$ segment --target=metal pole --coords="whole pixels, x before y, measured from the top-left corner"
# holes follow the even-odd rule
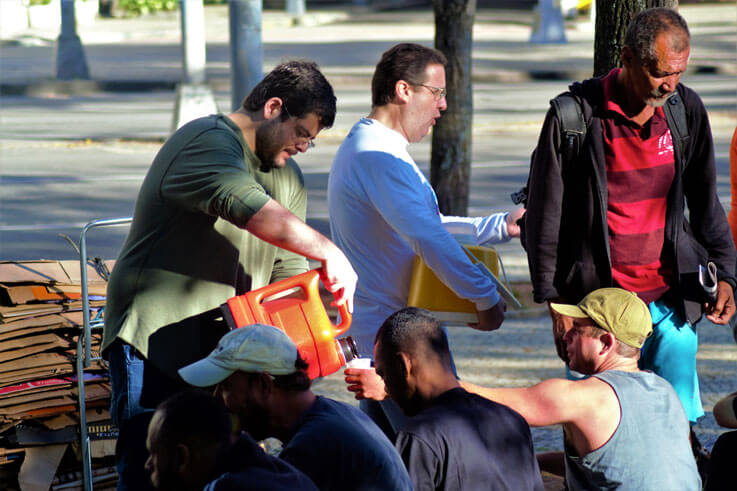
[[[78,340],[77,347],[76,372],[77,376],[78,395],[80,422],[80,439],[82,456],[83,476],[83,483],[84,491],[92,491],[92,476],[91,465],[90,444],[87,425],[85,394],[84,376],[83,351],[82,343],[84,338],[81,335]]]
[[[183,82],[190,84],[204,84],[206,80],[206,50],[203,0],[180,0],[181,14],[182,47],[183,65]]]
[[[530,43],[537,43],[541,44],[548,43],[567,43],[564,21],[559,2],[552,0],[538,0],[538,4],[534,10],[533,31],[530,38]]]
[[[124,218],[100,219],[90,222],[84,226],[80,236],[79,251],[80,249],[80,274],[81,292],[83,304],[83,317],[84,357],[83,367],[86,368],[90,366],[91,360],[91,323],[89,307],[89,303],[87,265],[87,233],[92,228],[102,226],[112,226],[128,224],[133,220],[130,216]]]
[[[83,229],[80,238],[80,274],[81,292],[83,304],[83,334],[84,344],[83,346],[84,350],[83,363],[82,367],[86,368],[90,366],[91,350],[91,333],[89,303],[87,266],[87,259],[86,236],[88,230],[92,227],[94,222],[89,222]]]
[[[78,339],[76,355],[76,369],[78,393],[80,424],[80,439],[82,456],[83,480],[84,491],[92,491],[92,479],[90,443],[88,431],[85,398],[85,368],[89,367],[92,360],[91,353],[91,335],[92,323],[89,310],[89,296],[87,266],[87,234],[91,228],[98,227],[122,225],[131,223],[132,217],[100,219],[87,223],[84,227],[80,235],[79,249],[80,255],[80,274],[81,292],[83,304],[83,332]]]
[[[262,0],[229,0],[230,32],[231,62],[231,104],[234,111],[241,106],[243,100],[263,77],[263,49],[261,32],[262,20]]]
[[[305,0],[286,0],[286,10],[287,14],[291,17],[292,23],[296,25],[301,24],[306,10],[305,4]]]
[[[180,0],[181,14],[183,77],[182,83],[177,86],[177,96],[172,124],[172,133],[188,122],[199,117],[217,113],[218,109],[212,91],[206,84],[206,43],[203,0]]]
[[[61,31],[57,43],[56,73],[57,79],[63,80],[82,79],[90,79],[89,71],[81,41],[76,31],[75,0],[61,0]]]

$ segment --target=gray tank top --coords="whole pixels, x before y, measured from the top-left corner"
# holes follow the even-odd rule
[[[576,457],[574,448],[565,442],[566,468],[566,480],[570,490],[608,490],[612,489],[640,491],[657,490],[688,491],[701,489],[701,481],[689,443],[689,423],[676,393],[667,381],[651,372],[606,371],[595,376],[611,386],[619,399],[621,411],[621,420],[612,437],[601,447],[581,457]]]

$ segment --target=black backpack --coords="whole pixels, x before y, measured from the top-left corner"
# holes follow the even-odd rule
[[[581,106],[580,98],[570,92],[566,92],[559,95],[550,101],[551,107],[554,111],[556,117],[560,123],[561,141],[564,146],[561,150],[562,158],[561,166],[566,168],[573,164],[582,149],[590,121],[586,121]],[[668,100],[664,108],[666,114],[673,123],[670,128],[673,141],[678,151],[677,155],[683,160],[683,153],[689,138],[688,129],[684,105],[677,91]],[[525,186],[510,196],[513,204],[527,206],[529,183],[529,175]],[[525,242],[525,215],[517,221],[521,228],[520,240],[523,248],[527,249]]]

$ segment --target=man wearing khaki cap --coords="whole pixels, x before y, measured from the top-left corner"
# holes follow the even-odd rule
[[[468,390],[510,407],[520,413],[531,426],[562,425],[564,432],[566,481],[569,489],[621,489],[644,490],[667,489],[701,490],[701,482],[688,440],[689,424],[679,399],[669,383],[654,373],[637,369],[640,349],[653,328],[648,307],[633,293],[617,288],[603,288],[589,293],[577,306],[551,303],[551,308],[558,313],[571,318],[573,326],[564,337],[571,368],[591,377],[580,380],[550,379],[529,388],[484,388],[465,383],[461,384]]]
[[[215,392],[223,401],[228,410],[236,415],[242,428],[258,441],[272,436],[282,441],[284,448],[279,456],[309,476],[320,490],[372,490],[376,489],[411,490],[411,481],[399,455],[392,444],[378,427],[358,408],[314,394],[310,389],[310,380],[306,372],[307,364],[299,355],[296,345],[284,332],[273,326],[255,324],[231,331],[221,338],[214,350],[205,358],[180,369],[179,374],[188,383],[199,387],[216,386]]]

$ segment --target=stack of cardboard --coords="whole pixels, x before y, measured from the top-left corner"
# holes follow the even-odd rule
[[[83,319],[79,261],[5,261],[0,263],[0,488],[3,484],[3,477],[16,476],[22,488],[34,485],[48,486],[54,478],[62,460],[81,470],[79,455],[79,422],[76,360],[78,339],[83,335]],[[106,370],[100,361],[94,361],[84,373],[86,407],[91,435],[93,457],[105,457],[114,454],[115,429],[109,424],[110,387]],[[106,284],[106,267],[111,268],[113,264],[101,262],[87,267],[89,297],[93,315],[103,307]],[[92,333],[92,356],[99,355],[101,333]],[[68,450],[69,443],[75,444],[74,450]],[[61,483],[57,475],[55,483]]]

